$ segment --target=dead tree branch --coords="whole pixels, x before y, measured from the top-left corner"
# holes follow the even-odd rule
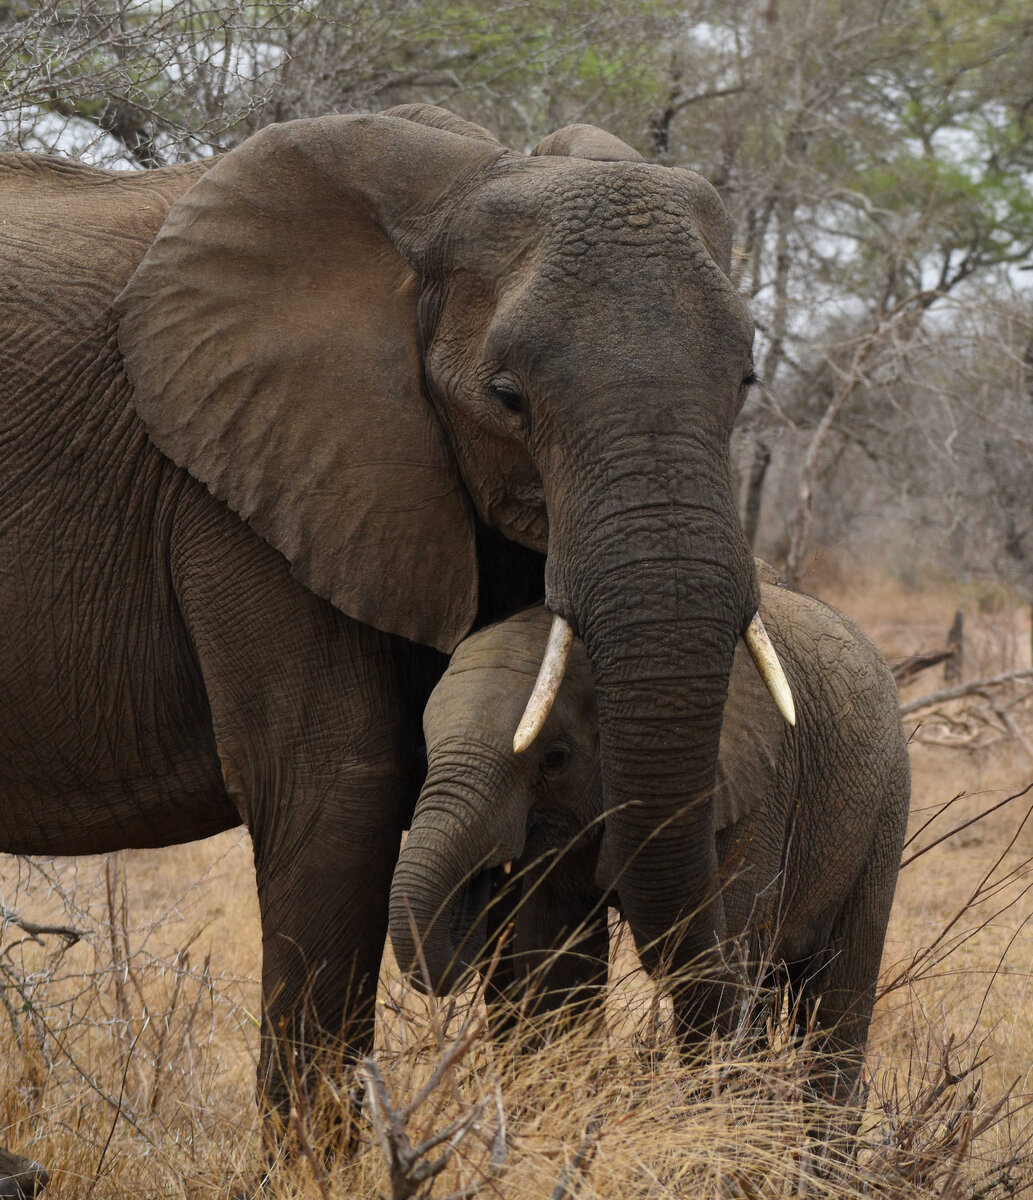
[[[476,1126],[483,1114],[483,1104],[473,1104],[445,1129],[431,1135],[414,1148],[405,1129],[405,1117],[411,1106],[400,1110],[394,1107],[384,1080],[373,1058],[363,1058],[358,1075],[366,1086],[366,1099],[372,1125],[384,1152],[390,1176],[392,1200],[407,1200],[420,1194],[428,1194],[422,1189],[448,1165],[467,1132]],[[444,1150],[436,1159],[428,1160],[425,1156],[444,1144]],[[492,1138],[493,1145],[498,1139],[497,1135]]]
[[[891,666],[891,671],[895,680],[900,684],[907,682],[926,670],[953,658],[957,652],[953,646],[943,649],[910,655]]]
[[[589,1126],[584,1137],[576,1150],[573,1161],[563,1170],[549,1200],[573,1200],[581,1182],[587,1174],[596,1151],[601,1132],[602,1121],[596,1118]]]
[[[41,937],[51,935],[58,936],[65,940],[65,949],[69,948],[77,943],[84,935],[83,931],[71,926],[38,924],[25,919],[19,913],[0,905],[0,927],[7,925],[12,925],[24,931],[32,941],[42,944]]]
[[[1033,679],[1033,668],[1023,668],[984,678],[926,695],[900,705],[900,713],[902,717],[921,710],[971,694],[978,693],[987,689],[1023,679]]]

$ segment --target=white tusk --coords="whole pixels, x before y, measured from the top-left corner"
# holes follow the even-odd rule
[[[502,864],[502,870],[507,876],[511,874],[512,870],[512,861],[507,861]]]
[[[514,752],[518,754],[527,750],[533,743],[546,721],[563,679],[574,635],[572,627],[559,615],[554,615],[542,663],[531,695],[514,737],[513,744]]]
[[[791,690],[783,669],[758,612],[752,619],[747,628],[744,639],[760,675],[766,686],[773,701],[788,724],[792,726],[796,725],[796,712]]]

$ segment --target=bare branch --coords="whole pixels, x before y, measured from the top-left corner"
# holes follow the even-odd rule
[[[29,921],[15,911],[0,905],[0,927],[10,924],[22,929],[34,941],[42,944],[41,940],[43,936],[58,936],[65,940],[66,949],[74,945],[85,935],[83,931],[72,926],[41,924]]]
[[[913,654],[891,665],[891,672],[898,685],[908,681],[925,671],[955,657],[958,650],[954,647],[933,651]]]
[[[987,689],[1004,685],[1019,680],[1033,678],[1033,668],[1024,668],[1006,672],[993,676],[975,680],[930,694],[905,703],[900,706],[900,714],[903,716],[968,695],[985,691]]]

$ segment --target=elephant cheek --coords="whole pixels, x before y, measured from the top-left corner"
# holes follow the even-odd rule
[[[548,545],[549,527],[543,482],[536,464],[520,442],[486,427],[483,419],[475,419],[459,400],[438,403],[464,485],[482,522],[508,539],[540,553],[545,553]],[[434,392],[447,394],[453,389],[437,386]],[[428,361],[428,370],[433,367],[435,350]]]

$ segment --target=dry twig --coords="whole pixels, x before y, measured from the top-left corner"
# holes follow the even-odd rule
[[[0,927],[7,925],[12,925],[23,930],[31,940],[42,945],[41,937],[50,935],[58,936],[65,940],[66,944],[65,949],[70,948],[83,938],[84,932],[72,926],[40,924],[26,920],[17,912],[4,906],[0,906]]]
[[[926,670],[954,658],[956,654],[956,646],[934,651],[909,655],[905,658],[892,664],[891,672],[898,685],[907,682]]]

